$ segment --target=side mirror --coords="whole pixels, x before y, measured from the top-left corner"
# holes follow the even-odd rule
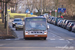
[[[47,29],[49,29],[49,25],[47,25]]]

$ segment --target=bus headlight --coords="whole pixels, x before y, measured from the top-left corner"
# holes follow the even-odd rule
[[[28,32],[25,32],[26,35],[28,35]]]
[[[47,32],[44,32],[44,34],[47,34]]]

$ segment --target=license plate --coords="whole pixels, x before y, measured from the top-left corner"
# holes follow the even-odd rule
[[[34,35],[36,37],[39,35]]]

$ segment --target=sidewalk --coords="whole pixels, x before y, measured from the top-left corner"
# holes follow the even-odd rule
[[[8,34],[7,36],[6,29],[4,29],[4,23],[2,23],[2,19],[0,19],[0,39],[7,39],[14,38],[16,37],[12,34],[14,33],[12,29],[10,27],[8,33]]]

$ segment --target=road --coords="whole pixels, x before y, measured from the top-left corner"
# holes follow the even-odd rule
[[[25,40],[23,37],[23,31],[22,30],[16,31],[14,27],[13,29],[11,25],[11,19],[9,23],[9,24],[16,34],[17,36],[17,38],[13,39],[8,39],[0,40],[0,50],[75,50],[75,33],[68,31],[67,30],[62,28],[48,23],[48,24],[50,27],[48,30],[48,35],[47,40],[37,39]]]

